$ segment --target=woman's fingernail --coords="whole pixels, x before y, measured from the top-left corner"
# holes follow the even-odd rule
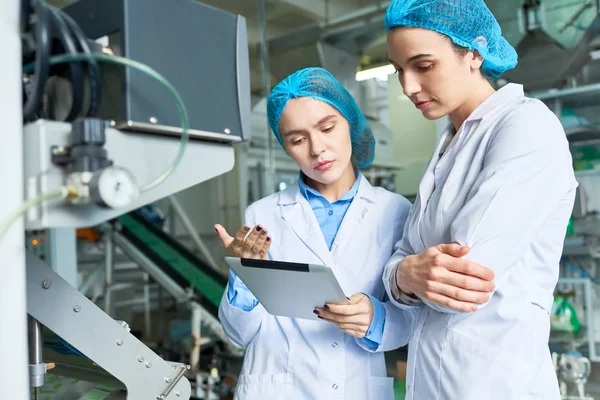
[[[218,234],[218,229],[216,228],[215,229],[215,230]]]
[[[350,297],[347,297],[348,300],[351,300]]]
[[[319,315],[319,312],[317,310],[313,310],[313,313],[317,315]]]
[[[256,227],[256,231],[258,232],[262,231],[263,228],[259,225]]]
[[[247,233],[250,229],[250,227],[246,226],[244,226],[244,229]]]
[[[267,234],[267,231],[265,230],[263,230],[261,234],[263,235],[263,236]]]
[[[321,319],[325,319],[323,317],[319,315],[318,318]]]
[[[271,241],[271,237],[267,237],[267,239],[266,239],[268,242]]]
[[[324,306],[324,309],[329,310],[331,309],[329,307],[326,303]]]

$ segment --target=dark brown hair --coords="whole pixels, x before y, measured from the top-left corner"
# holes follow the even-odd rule
[[[465,47],[459,45],[453,42],[449,36],[448,38],[448,36],[438,32],[439,34],[440,35],[450,42],[451,46],[452,46],[453,50],[457,56],[462,57],[466,56],[471,50]],[[480,72],[483,78],[484,78],[489,81],[493,78],[488,76],[482,68],[480,68]]]

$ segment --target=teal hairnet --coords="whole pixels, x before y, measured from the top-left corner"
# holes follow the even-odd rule
[[[292,74],[276,85],[272,91],[268,99],[267,109],[269,124],[279,143],[283,146],[283,142],[279,128],[279,121],[285,107],[290,99],[301,97],[308,97],[325,102],[340,112],[348,122],[350,126],[353,159],[359,168],[366,168],[372,164],[375,153],[375,140],[370,125],[358,106],[353,97],[334,77],[331,73],[322,68],[313,67],[300,70]]]
[[[388,7],[385,18],[385,22],[387,30],[402,26],[409,27],[419,27],[432,30],[446,35],[457,45],[473,50],[477,50],[484,59],[482,66],[483,71],[490,76],[496,78],[517,65],[518,59],[516,51],[503,37],[499,24],[483,0],[394,0]]]

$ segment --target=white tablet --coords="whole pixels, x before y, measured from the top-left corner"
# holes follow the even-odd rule
[[[265,260],[225,257],[227,263],[270,314],[281,316],[315,320],[318,316],[313,312],[316,307],[322,308],[326,303],[347,303],[347,298],[340,286],[332,270],[326,266]]]

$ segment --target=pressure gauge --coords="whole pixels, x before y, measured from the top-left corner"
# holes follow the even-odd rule
[[[138,196],[139,192],[135,177],[128,170],[118,167],[109,167],[95,173],[89,185],[91,199],[95,202],[103,206],[115,209],[121,208],[126,206]]]

